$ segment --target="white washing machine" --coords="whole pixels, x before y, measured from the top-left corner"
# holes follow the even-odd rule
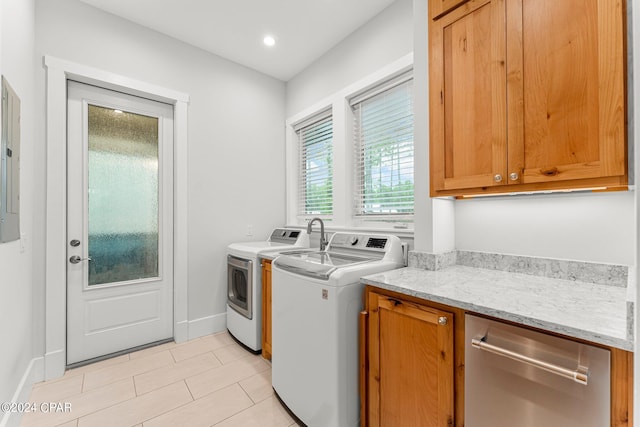
[[[358,367],[358,315],[363,305],[363,286],[359,279],[363,276],[402,267],[404,263],[402,245],[397,236],[342,233],[334,233],[326,251],[303,252],[281,255],[274,260],[272,270],[272,343],[274,350],[272,358],[272,385],[281,400],[301,421],[311,427],[359,426]]]
[[[262,288],[260,259],[262,255],[287,250],[309,248],[309,235],[302,230],[278,228],[273,230],[267,241],[233,243],[227,247],[227,287],[228,291],[227,312],[227,328],[231,335],[253,352],[258,353],[261,349],[262,309]]]

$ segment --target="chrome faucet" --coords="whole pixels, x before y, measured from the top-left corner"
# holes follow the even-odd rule
[[[310,220],[307,226],[307,234],[311,234],[312,230],[312,226],[314,222],[318,221],[320,224],[321,229],[320,230],[320,251],[324,251],[328,242],[325,238],[324,225],[324,224],[321,218],[316,217]]]

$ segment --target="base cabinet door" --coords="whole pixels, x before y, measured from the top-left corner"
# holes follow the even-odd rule
[[[366,326],[368,353],[366,418],[364,422],[371,426],[420,426],[437,427],[452,426],[454,421],[454,318],[452,313],[372,292],[368,298]]]
[[[271,260],[262,259],[262,264],[262,355],[266,360],[271,360],[272,354],[272,312],[271,308],[272,304],[272,291],[271,281],[272,273],[272,264]]]

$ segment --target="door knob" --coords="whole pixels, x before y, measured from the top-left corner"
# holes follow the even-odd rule
[[[73,264],[77,264],[81,262],[82,261],[91,261],[91,257],[83,258],[77,255],[76,255],[69,257],[69,262]]]
[[[503,178],[502,179],[502,175],[498,174],[497,173],[494,177],[494,181],[497,183],[501,182]]]

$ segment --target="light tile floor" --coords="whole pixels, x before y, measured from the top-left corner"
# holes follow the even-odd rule
[[[246,351],[225,332],[204,337],[181,344],[169,343],[70,370],[61,378],[33,385],[30,399],[39,409],[43,403],[70,404],[70,411],[31,412],[23,415],[21,427],[50,426],[79,427],[89,426],[130,427],[188,426],[225,427],[237,426],[284,427],[297,425],[274,396],[271,384],[271,366],[265,360]]]

